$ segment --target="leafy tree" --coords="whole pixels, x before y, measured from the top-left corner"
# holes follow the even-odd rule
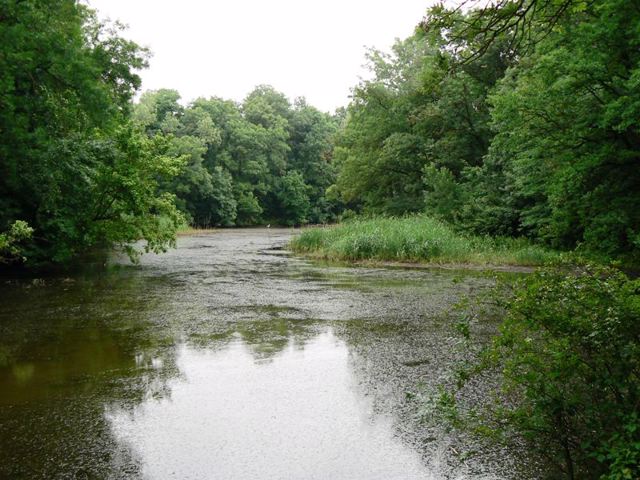
[[[86,242],[90,245],[107,245],[120,244],[134,261],[141,252],[131,244],[141,239],[146,241],[142,251],[159,253],[165,251],[168,246],[175,246],[175,231],[183,222],[183,217],[176,208],[174,195],[170,193],[159,193],[158,178],[169,178],[178,174],[182,168],[181,160],[166,154],[166,144],[160,139],[149,140],[125,124],[102,142],[93,142],[90,150],[82,153],[95,157],[97,165],[92,187],[86,203],[81,204],[81,195],[73,193],[65,196],[74,204],[74,210],[64,211],[63,218],[72,217],[72,211],[76,212],[75,224],[77,237],[73,237],[67,248],[74,253],[74,245]],[[57,248],[65,244],[61,238]],[[62,250],[63,258],[69,257]]]
[[[533,234],[558,246],[572,247],[583,242],[588,248],[612,254],[637,251],[640,228],[640,213],[633,207],[640,199],[640,178],[637,167],[640,133],[636,120],[640,101],[637,79],[640,71],[640,54],[632,46],[640,41],[635,25],[640,18],[640,11],[625,8],[626,2],[608,0],[593,3],[568,15],[568,19],[536,46],[535,52],[510,72],[492,99],[494,106],[493,118],[497,135],[492,147],[492,156],[511,158],[507,172],[514,177],[516,190],[526,201],[521,211],[522,226]]]
[[[168,143],[168,153],[175,157],[184,159],[186,163],[181,173],[163,187],[176,195],[178,205],[192,224],[200,226],[223,225],[232,225],[236,216],[236,201],[233,197],[232,179],[229,173],[219,166],[208,168],[205,162],[205,156],[210,149],[216,147],[221,141],[221,132],[207,111],[201,107],[195,106],[185,109],[179,104],[180,96],[175,90],[146,91],[139,103],[135,105],[134,116],[150,136],[165,136]]]
[[[251,185],[240,183],[236,185],[235,193],[235,197],[237,200],[237,223],[243,226],[256,224],[260,221],[263,210],[253,192]]]
[[[305,183],[302,174],[296,171],[290,171],[281,179],[277,193],[281,208],[281,213],[279,217],[283,219],[289,225],[299,225],[307,222],[307,218],[310,208],[310,203],[308,195],[309,187]]]
[[[127,120],[131,98],[141,82],[134,70],[146,66],[146,51],[119,36],[121,26],[100,24],[91,10],[73,0],[37,1],[6,0],[0,3],[0,223],[5,229],[17,220],[26,221],[34,231],[24,247],[24,255],[34,261],[64,261],[94,246],[147,239],[149,249],[160,250],[171,244],[178,218],[170,195],[158,195],[157,178],[177,173],[177,164],[162,157],[154,144],[139,136]]]
[[[180,105],[178,93],[172,90],[146,91],[134,109],[134,117],[150,136],[166,136],[169,147],[168,153],[187,162],[183,171],[178,177],[163,185],[166,190],[175,194],[180,208],[194,225],[251,225],[265,221],[297,224],[309,221],[326,221],[334,216],[337,204],[326,199],[325,192],[336,176],[332,163],[333,136],[337,128],[336,120],[299,100],[292,106],[286,97],[269,86],[258,86],[241,104],[216,98],[198,99],[185,108]],[[290,191],[296,198],[285,199],[283,191]],[[296,183],[302,178],[304,186]]]
[[[25,241],[31,238],[33,230],[25,221],[16,221],[11,226],[8,231],[0,234],[0,264],[8,264],[19,260],[24,261],[25,259],[21,255],[21,251],[20,244]]]
[[[133,119],[140,125],[150,134],[163,133],[176,133],[179,128],[179,120],[184,111],[183,107],[179,104],[180,95],[177,91],[168,89],[161,89],[156,91],[147,91],[143,94],[133,110]]]
[[[395,214],[423,210],[425,194],[428,211],[438,214],[451,221],[461,221],[465,218],[460,209],[465,205],[443,203],[450,195],[440,191],[443,175],[450,175],[454,184],[464,183],[466,170],[481,166],[491,139],[489,107],[485,98],[506,67],[501,58],[502,52],[498,45],[485,56],[463,66],[451,48],[446,33],[434,31],[427,34],[419,31],[407,40],[395,44],[391,55],[374,51],[369,56],[375,78],[358,86],[355,91],[355,98],[348,109],[346,124],[337,141],[336,158],[339,168],[337,188],[347,202],[361,202],[368,211]]]
[[[326,190],[335,182],[336,172],[333,163],[333,143],[338,127],[338,123],[336,119],[307,104],[303,97],[295,101],[289,120],[290,140],[290,151],[288,163],[290,168],[301,173],[308,187],[309,197],[311,207],[308,220],[315,223],[324,222],[332,218],[336,210],[336,205],[326,200]]]
[[[498,235],[525,235],[561,248],[580,247],[612,256],[638,257],[640,218],[637,208],[640,179],[636,165],[639,150],[638,105],[638,11],[621,0],[543,2],[539,0],[501,0],[464,12],[439,6],[432,8],[415,34],[394,46],[391,55],[373,51],[368,57],[375,77],[358,85],[336,142],[335,155],[338,177],[330,191],[355,209],[396,215],[421,209],[475,233]]]
[[[260,124],[266,128],[271,128],[284,121],[287,126],[292,114],[290,101],[283,93],[279,92],[270,85],[257,85],[246,97],[242,105],[246,119],[252,123]]]
[[[177,198],[177,204],[180,208],[190,219],[195,225],[201,225],[204,219],[210,220],[211,214],[208,210],[208,203],[212,200],[214,193],[212,175],[203,165],[203,156],[207,148],[205,142],[196,136],[167,136],[168,152],[172,157],[185,159],[186,164],[181,173],[164,186],[165,189],[175,194]]]
[[[393,57],[374,51],[369,54],[370,65],[375,75],[375,80],[364,82],[354,90],[354,100],[348,108],[344,127],[337,139],[335,153],[336,163],[340,166],[336,186],[343,200],[352,204],[363,203],[368,210],[395,214],[422,209],[422,189],[421,172],[425,162],[422,146],[423,140],[413,132],[412,125],[415,118],[411,98],[418,83],[417,78],[425,53],[430,48],[415,37],[395,44]]]
[[[237,201],[233,194],[233,181],[230,173],[218,166],[214,168],[212,175],[213,201],[210,210],[213,217],[218,225],[227,226],[233,225],[237,215]]]

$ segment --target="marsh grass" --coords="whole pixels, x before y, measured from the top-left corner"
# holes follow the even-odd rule
[[[563,255],[532,243],[525,239],[483,237],[460,234],[454,231],[448,224],[426,216],[410,216],[398,218],[355,219],[340,225],[307,229],[299,236],[292,240],[291,247],[293,251],[331,260],[363,261],[368,260],[379,261],[470,264],[483,265],[513,265],[534,266],[560,262]]]
[[[215,228],[208,228],[192,227],[188,225],[183,225],[177,230],[176,235],[179,236],[185,236],[201,234],[211,233],[219,230]]]

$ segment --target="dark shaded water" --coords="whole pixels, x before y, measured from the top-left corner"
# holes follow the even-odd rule
[[[457,355],[448,310],[463,295],[484,289],[490,282],[481,275],[440,270],[371,269],[324,266],[291,257],[281,250],[291,236],[287,230],[232,230],[180,239],[178,249],[161,256],[144,256],[141,266],[128,266],[123,260],[106,272],[32,280],[6,281],[0,286],[0,478],[301,479],[371,479],[514,478],[514,460],[510,455],[466,443],[465,439],[420,421],[421,404],[413,394],[446,378]]]

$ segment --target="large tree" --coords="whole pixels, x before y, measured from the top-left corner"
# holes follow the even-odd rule
[[[146,53],[135,44],[120,37],[118,25],[108,26],[99,23],[91,10],[74,0],[1,0],[0,5],[0,232],[17,220],[25,221],[34,229],[32,239],[23,251],[32,260],[64,261],[96,245],[128,244],[146,238],[148,249],[159,251],[171,244],[175,229],[180,219],[169,194],[161,195],[157,192],[157,178],[177,173],[178,164],[162,154],[165,146],[142,137],[128,122],[130,101],[141,80],[133,71],[146,66]]]
[[[552,31],[535,45],[533,52],[509,72],[492,98],[494,128],[497,134],[492,145],[491,158],[510,158],[505,168],[516,190],[524,200],[520,216],[523,229],[558,246],[571,247],[582,243],[590,249],[615,254],[640,251],[640,213],[636,207],[640,202],[640,123],[640,32],[637,27],[640,20],[640,10],[621,0],[602,0],[595,2],[574,2]]]

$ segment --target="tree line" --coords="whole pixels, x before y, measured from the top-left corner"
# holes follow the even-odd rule
[[[149,52],[122,37],[121,25],[100,23],[93,11],[75,0],[0,0],[0,266],[68,261],[92,249],[121,247],[134,259],[143,251],[161,252],[175,243],[176,230],[187,223],[202,227],[276,223],[294,225],[335,221],[348,209],[359,213],[398,216],[422,211],[443,221],[421,222],[471,244],[472,235],[523,237],[560,249],[572,249],[637,263],[640,258],[640,3],[627,0],[501,0],[467,3],[465,8],[432,7],[411,37],[397,42],[390,53],[373,50],[368,55],[373,77],[356,85],[349,106],[332,116],[265,86],[256,87],[241,103],[216,98],[198,99],[183,107],[178,93],[169,89],[146,93],[133,102],[141,83],[136,71],[146,66]],[[640,459],[639,389],[640,284],[615,270],[587,268],[574,274],[542,272],[526,278],[507,301],[506,321],[480,366],[498,377],[497,405],[489,405],[487,424],[475,410],[469,417],[479,431],[518,436],[551,461],[550,478],[638,479]],[[418,234],[408,244],[430,255],[441,239],[417,243]],[[447,394],[441,399],[452,414],[456,396]],[[368,238],[367,249],[380,235],[377,229]]]
[[[622,0],[501,0],[469,11],[434,6],[412,36],[395,44],[390,54],[372,50],[368,56],[373,78],[357,85],[334,151],[339,173],[332,193],[358,211],[396,215],[424,210],[468,232],[502,236],[525,236],[561,249],[581,249],[614,256],[639,258],[640,246],[640,170],[637,165],[640,155],[640,58],[638,25],[640,13],[637,2]]]
[[[257,88],[241,103],[214,98],[197,100],[183,108],[176,91],[166,90],[145,93],[137,103],[132,100],[142,84],[137,71],[147,66],[149,52],[122,36],[122,24],[100,22],[93,10],[76,0],[0,0],[0,264],[64,263],[94,248],[122,247],[134,260],[143,251],[161,252],[175,243],[175,231],[187,222],[200,227],[275,223],[291,225],[334,220],[340,203],[326,199],[325,190],[336,178],[332,161],[333,139],[340,119],[309,106],[304,99],[296,99],[293,106],[284,95],[265,85]]]
[[[175,230],[182,220],[171,195],[158,191],[159,183],[180,169],[179,160],[165,154],[162,142],[145,137],[131,122],[132,97],[142,82],[134,70],[145,67],[148,55],[145,50],[120,36],[121,25],[100,23],[92,10],[74,0],[1,0],[0,9],[0,263],[15,263],[25,258],[37,262],[64,262],[92,247],[121,244],[134,258],[137,252],[130,246],[139,239],[146,239],[146,251],[162,251],[173,243]]]
[[[432,7],[411,37],[397,42],[390,53],[372,50],[367,57],[374,77],[355,86],[349,106],[332,115],[318,111],[299,98],[292,102],[269,86],[259,86],[241,102],[202,97],[183,107],[178,92],[167,90],[144,93],[137,103],[132,100],[141,83],[136,71],[146,66],[149,52],[122,37],[121,25],[100,23],[92,10],[73,0],[1,0],[0,13],[0,258],[4,264],[26,259],[63,262],[94,247],[120,245],[136,256],[132,243],[146,239],[144,250],[161,251],[172,244],[176,229],[186,222],[203,227],[275,223],[293,225],[335,221],[345,208],[362,213],[397,215],[424,211],[472,234],[527,237],[559,249],[577,249],[637,260],[640,249],[640,170],[636,167],[640,150],[640,110],[638,6],[626,0],[502,0],[475,8]]]
[[[147,91],[133,109],[133,120],[151,138],[163,138],[167,143],[168,153],[184,160],[184,166],[179,175],[161,185],[162,189],[175,195],[178,206],[192,225],[201,227],[238,225],[243,226],[270,223],[293,225],[328,222],[335,219],[340,203],[327,200],[324,192],[335,180],[336,173],[332,163],[333,138],[339,125],[339,118],[320,111],[298,97],[292,106],[286,96],[269,86],[258,86],[240,103],[218,98],[199,98],[184,107],[179,103],[179,93],[174,90]]]

